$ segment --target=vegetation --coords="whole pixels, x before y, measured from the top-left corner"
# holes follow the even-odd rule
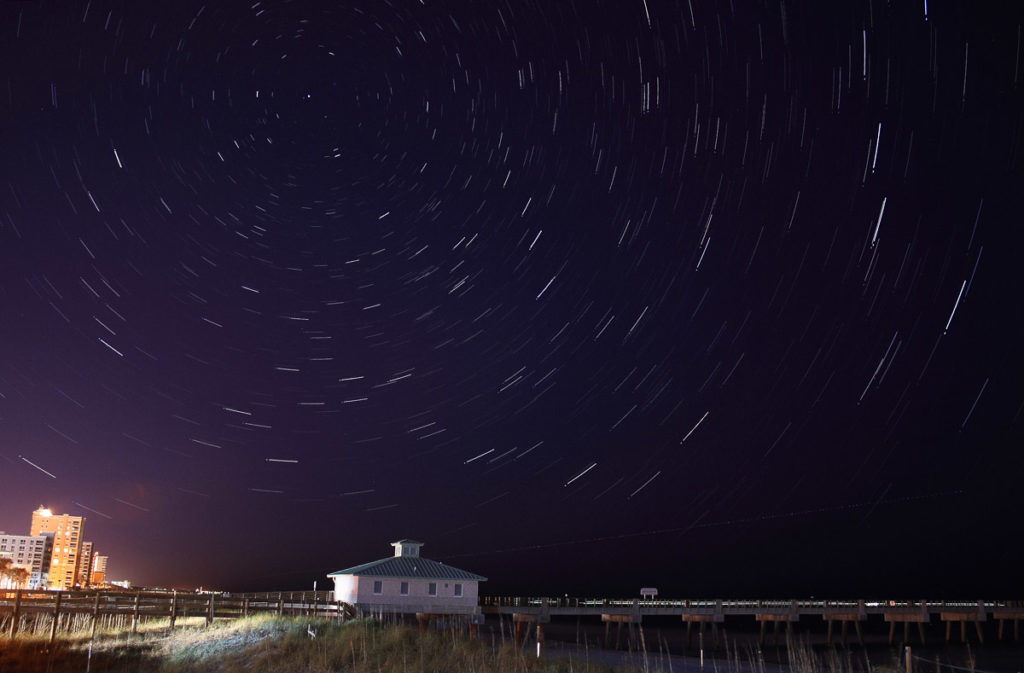
[[[0,635],[0,670],[4,673],[55,673],[88,671],[92,673],[215,673],[627,673],[673,673],[697,668],[692,659],[685,665],[676,657],[668,657],[664,647],[617,652],[588,649],[561,650],[553,648],[539,660],[531,648],[514,648],[511,634],[489,635],[480,642],[470,642],[465,631],[431,630],[423,633],[402,624],[382,624],[369,620],[347,621],[266,615],[217,622],[207,628],[204,618],[179,619],[173,630],[166,619],[143,622],[136,635],[114,625],[97,631],[96,640],[91,639],[91,626],[83,621],[80,629],[49,643],[48,629],[28,629],[14,641]],[[728,648],[726,658],[707,662],[705,670],[711,673],[770,673],[781,669],[798,673],[899,673],[899,664],[881,668],[872,666],[864,655],[831,649],[820,655],[805,643],[788,642],[788,667],[766,664],[759,649]]]
[[[25,582],[29,579],[30,574],[28,570],[20,567],[14,567],[11,559],[7,557],[0,557],[0,587],[7,586],[17,588],[23,586]]]
[[[51,644],[43,635],[28,635],[14,640],[0,639],[0,671],[23,673],[57,673],[88,670],[92,673],[158,671],[166,673],[378,673],[382,671],[397,673],[610,673],[613,669],[603,664],[535,658],[526,650],[514,648],[509,644],[472,642],[463,634],[434,631],[422,633],[403,625],[381,625],[368,620],[350,621],[343,624],[330,620],[262,615],[239,620],[217,622],[209,628],[197,622],[170,630],[151,623],[134,635],[105,633],[90,644],[90,634],[82,631]]]

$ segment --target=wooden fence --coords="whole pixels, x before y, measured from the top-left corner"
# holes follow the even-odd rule
[[[51,641],[61,632],[81,632],[89,629],[94,636],[98,627],[137,631],[140,622],[156,619],[167,619],[172,629],[179,618],[201,617],[208,626],[215,619],[236,619],[259,613],[283,615],[302,615],[348,619],[355,617],[355,609],[346,603],[332,602],[330,592],[267,592],[247,594],[170,592],[164,591],[74,591],[56,592],[19,590],[0,592],[0,632],[13,638],[20,634],[47,635]]]

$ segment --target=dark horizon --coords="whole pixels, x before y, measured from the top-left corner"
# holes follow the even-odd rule
[[[859,4],[640,1],[485,5],[427,0],[402,6],[373,1],[338,5],[180,2],[126,8],[111,2],[10,2],[0,5],[0,148],[0,530],[25,534],[37,505],[88,518],[86,538],[110,558],[109,577],[147,585],[267,590],[325,586],[327,572],[389,555],[391,540],[411,536],[426,543],[422,554],[488,576],[483,593],[634,594],[644,585],[678,597],[794,597],[1017,598],[1024,593],[1020,494],[1024,366],[1020,262],[1024,131],[1023,24],[1011,4],[974,9],[952,2]]]

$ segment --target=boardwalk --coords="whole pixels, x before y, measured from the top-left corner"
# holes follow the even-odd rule
[[[355,617],[355,611],[349,604],[333,602],[330,592],[269,592],[242,594],[153,591],[81,591],[59,592],[37,591],[0,591],[0,621],[4,626],[6,636],[13,637],[22,632],[40,633],[39,625],[44,622],[51,640],[60,632],[81,628],[83,621],[95,631],[97,624],[136,632],[139,622],[152,619],[168,619],[172,628],[178,618],[201,617],[209,624],[215,619],[234,619],[260,613],[346,618]]]
[[[519,630],[534,623],[541,638],[544,624],[558,616],[599,616],[608,630],[612,624],[640,624],[645,617],[677,616],[689,629],[696,624],[702,633],[708,623],[714,629],[728,618],[751,617],[760,623],[762,642],[768,623],[776,637],[781,624],[790,630],[794,623],[809,619],[825,623],[831,643],[833,626],[840,625],[844,644],[848,625],[861,637],[861,623],[873,618],[889,624],[890,642],[901,623],[905,642],[912,623],[924,641],[924,625],[936,621],[945,624],[946,641],[950,641],[955,624],[963,641],[968,625],[972,625],[982,643],[982,622],[998,621],[998,638],[1002,640],[1009,624],[1015,641],[1020,638],[1020,624],[1024,619],[1024,601],[807,600],[743,600],[739,599],[693,600],[522,597],[481,597],[478,613],[511,617]],[[259,613],[329,617],[343,619],[389,612],[380,606],[353,606],[333,600],[333,591],[269,592],[239,594],[150,591],[84,591],[62,592],[30,591],[0,591],[0,620],[8,637],[29,630],[37,634],[43,624],[51,637],[84,621],[94,628],[98,623],[134,631],[142,620],[168,619],[172,628],[177,618],[202,617],[209,623],[216,619],[233,619]],[[409,607],[398,612],[420,612]]]

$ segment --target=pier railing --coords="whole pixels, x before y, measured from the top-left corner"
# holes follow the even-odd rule
[[[673,610],[681,614],[702,610],[714,610],[733,615],[753,615],[775,610],[787,610],[805,614],[827,614],[831,612],[864,610],[869,614],[884,614],[892,612],[923,611],[934,613],[965,611],[970,612],[984,611],[996,613],[1005,609],[1024,610],[1022,601],[976,600],[917,600],[899,599],[879,600],[761,599],[670,599],[648,598],[624,599],[606,598],[482,596],[479,603],[486,608],[509,608],[570,610],[581,613],[590,612],[597,614],[602,608],[639,608],[642,612],[651,611]]]

